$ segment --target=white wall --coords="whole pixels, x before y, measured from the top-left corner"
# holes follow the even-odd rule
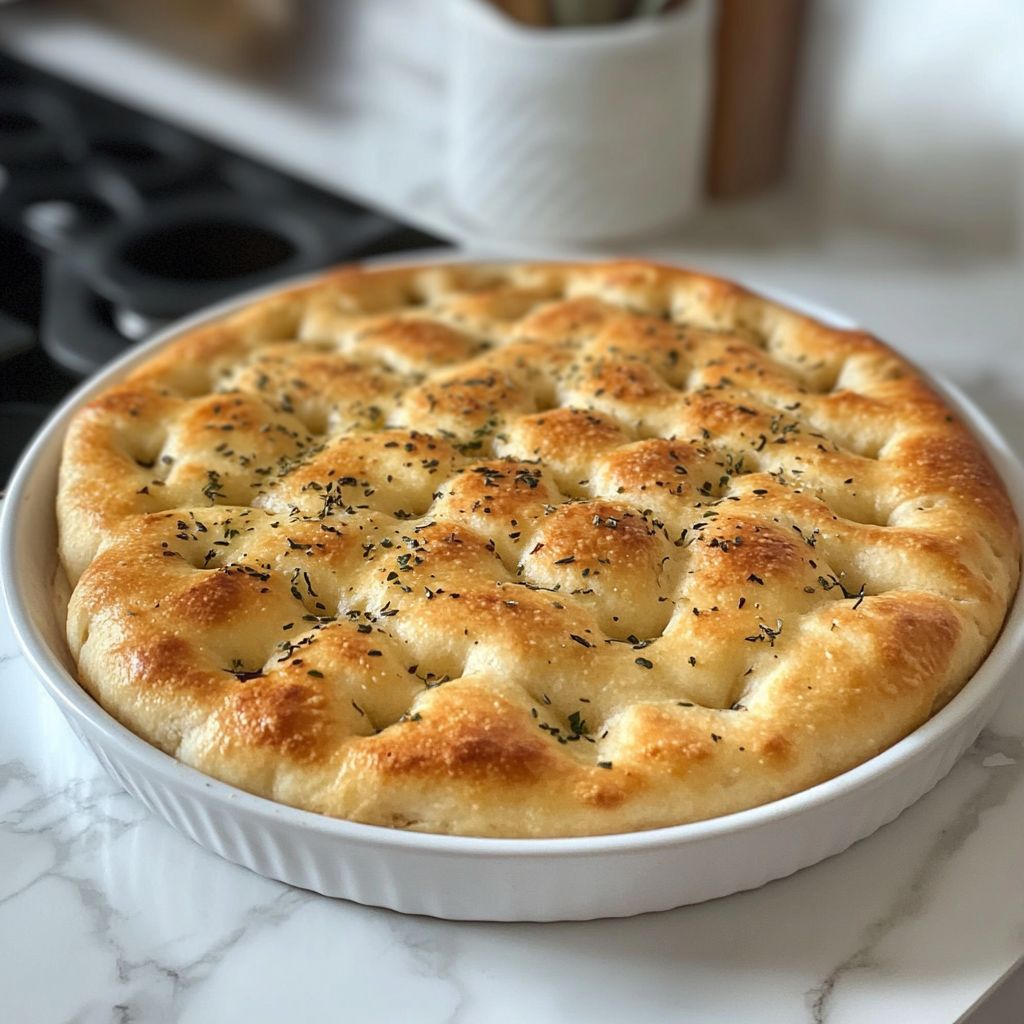
[[[815,0],[809,35],[798,168],[800,182],[817,196],[820,210],[831,224],[914,236],[937,247],[995,253],[1021,246],[1024,199],[1024,4],[1019,0]]]

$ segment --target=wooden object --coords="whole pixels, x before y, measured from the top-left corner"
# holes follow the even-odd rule
[[[285,0],[134,0],[80,0],[78,5],[96,13],[115,26],[159,46],[229,73],[252,74],[264,80],[269,73],[287,66],[297,39],[303,6]]]
[[[777,182],[784,169],[794,97],[806,0],[719,0],[716,39],[714,102],[709,153],[707,192],[713,197],[730,198],[752,194]]]
[[[551,12],[548,0],[494,0],[495,5],[511,18],[520,23],[537,27],[551,25]]]

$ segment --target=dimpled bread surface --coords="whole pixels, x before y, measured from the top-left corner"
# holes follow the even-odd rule
[[[278,802],[363,823],[450,834],[531,838],[625,832],[707,819],[797,793],[869,759],[915,729],[962,688],[995,642],[1018,584],[1019,528],[1003,485],[978,442],[913,367],[869,334],[831,328],[717,278],[642,262],[594,264],[437,265],[385,270],[343,269],[185,332],[76,413],[66,441],[59,486],[60,556],[73,587],[67,633],[82,685],[118,720],[148,742],[208,775]]]

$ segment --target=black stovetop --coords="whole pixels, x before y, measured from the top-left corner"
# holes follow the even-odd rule
[[[313,188],[172,126],[30,68],[0,53],[0,487],[8,476],[17,455],[54,405],[80,380],[165,323],[232,294],[347,259],[448,244],[344,198]]]

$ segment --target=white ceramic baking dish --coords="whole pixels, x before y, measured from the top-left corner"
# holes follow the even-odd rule
[[[457,919],[547,921],[633,915],[693,903],[756,887],[840,852],[888,822],[933,787],[970,746],[1017,675],[1024,638],[1024,602],[1017,600],[995,649],[957,697],[927,723],[886,752],[824,784],[767,805],[708,821],[637,833],[566,839],[484,839],[413,833],[333,819],[270,802],[200,774],[142,741],[112,718],[76,683],[64,636],[65,599],[54,595],[58,574],[54,506],[60,450],[67,423],[77,408],[181,331],[253,300],[262,290],[196,315],[135,349],[80,388],[54,413],[23,458],[11,482],[0,523],[0,576],[16,635],[43,685],[75,731],[114,779],[172,826],[219,855],[259,873],[321,893],[405,912]],[[1019,516],[1024,509],[1024,471],[989,421],[956,390],[938,385],[983,441],[1009,488]],[[845,327],[850,321],[792,297],[774,296]]]

